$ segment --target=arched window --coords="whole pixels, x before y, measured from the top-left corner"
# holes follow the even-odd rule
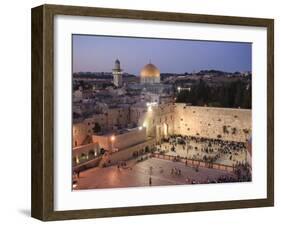
[[[88,154],[89,156],[89,158],[94,158],[95,156],[95,151],[94,150],[90,150]]]
[[[146,146],[145,149],[146,154],[148,151],[149,153],[149,149],[150,150],[148,146]]]
[[[87,159],[87,155],[84,153],[83,152],[80,156],[81,161],[82,160],[86,160]]]

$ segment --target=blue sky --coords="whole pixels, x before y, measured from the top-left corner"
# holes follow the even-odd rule
[[[252,63],[252,47],[251,43],[224,42],[186,40],[162,39],[120,37],[85,35],[73,35],[73,72],[110,72],[114,66],[114,62],[117,57],[120,60],[122,69],[126,72],[138,75],[142,67],[150,61],[158,67],[161,73],[180,73],[211,69],[220,70],[231,72],[240,71],[251,71]]]

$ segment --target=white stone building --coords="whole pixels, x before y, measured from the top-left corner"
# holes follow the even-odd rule
[[[120,66],[120,61],[117,59],[116,58],[115,65],[114,69],[112,69],[113,81],[114,85],[117,87],[122,87],[123,83],[122,78],[122,70]]]

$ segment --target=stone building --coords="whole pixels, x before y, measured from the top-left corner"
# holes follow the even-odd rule
[[[142,69],[140,73],[141,81],[142,84],[151,84],[160,83],[160,72],[158,68],[153,64],[149,63],[150,64],[145,65]]]
[[[123,85],[122,76],[122,70],[120,66],[120,61],[117,59],[116,58],[115,65],[114,69],[112,69],[113,81],[113,82],[116,87],[121,87]]]
[[[73,96],[73,102],[78,102],[83,100],[84,99],[88,99],[92,97],[93,95],[93,90],[89,89],[86,89],[86,90],[81,87],[83,86],[80,86],[78,90],[74,91]]]
[[[76,147],[81,146],[85,144],[85,141],[88,135],[88,132],[86,124],[83,122],[79,122],[81,123],[77,123],[73,124],[72,128],[73,132],[72,131],[73,136],[73,140],[72,138],[73,143],[73,147]]]
[[[169,97],[173,96],[173,86],[170,84],[165,84],[161,83],[160,74],[160,70],[154,65],[155,64],[149,63],[142,68],[140,72],[140,83],[136,83],[130,84],[127,87],[129,93],[136,93],[140,95],[144,95],[158,103],[170,101]]]
[[[165,104],[160,104],[160,105],[153,103],[148,103],[145,105],[138,105],[131,108],[130,114],[131,120],[133,123],[146,128],[148,138],[149,137],[153,137],[158,141],[160,141],[163,137],[174,134],[173,133],[174,111],[174,105],[173,103]]]

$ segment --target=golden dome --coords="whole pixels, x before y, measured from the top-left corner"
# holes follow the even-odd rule
[[[150,63],[146,65],[145,65],[141,71],[140,73],[141,77],[160,77],[160,72],[158,68],[154,65]]]

